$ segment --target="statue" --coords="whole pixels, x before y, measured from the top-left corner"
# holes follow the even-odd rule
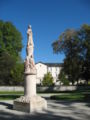
[[[33,39],[32,34],[32,30],[30,25],[28,26],[27,35],[28,41],[27,45],[32,45],[34,47]]]
[[[25,74],[34,73],[36,73],[36,70],[33,56],[34,45],[33,41],[32,30],[30,24],[28,27],[27,33],[27,37],[28,41],[27,42],[27,46],[26,50],[27,56],[25,60],[24,67],[25,65],[24,69],[25,67]]]
[[[36,70],[33,54],[34,46],[32,32],[31,26],[29,24],[27,32],[27,43],[26,54],[27,54],[26,58],[24,62],[24,75],[25,79],[24,86],[24,96],[22,96],[14,100],[14,107],[13,107],[15,110],[27,112],[34,112],[40,110],[47,109],[47,101],[43,98],[37,95],[36,90]]]

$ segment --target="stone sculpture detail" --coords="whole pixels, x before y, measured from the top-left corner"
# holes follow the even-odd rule
[[[27,56],[25,60],[24,66],[25,70],[25,74],[36,74],[36,70],[35,65],[33,54],[34,48],[33,38],[31,26],[29,24],[27,32],[27,37],[28,41],[27,42],[27,46],[26,50]]]

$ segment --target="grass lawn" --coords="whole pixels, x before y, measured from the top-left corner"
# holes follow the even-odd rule
[[[60,94],[56,95],[52,95],[50,98],[54,100],[62,100],[69,101],[73,101],[86,102],[90,102],[90,94],[88,93],[82,93],[84,92],[79,93],[75,92],[77,93],[73,92],[75,93],[69,93],[58,95]]]
[[[0,91],[0,95],[4,95],[8,94],[13,95],[14,94],[15,95],[20,94],[24,94],[24,92],[22,91],[17,91],[19,92],[15,91]]]
[[[73,101],[86,101],[87,102],[88,101],[89,103],[90,99],[90,90],[85,90],[81,91],[71,91],[63,92],[55,93],[57,92],[49,93],[43,93],[44,94],[49,94],[52,96],[50,98],[54,100],[58,100]],[[13,100],[19,97],[24,95],[24,92],[20,91],[16,92],[17,91],[9,91],[11,92],[7,91],[0,91],[0,100]],[[43,94],[41,93],[39,93],[39,94]]]
[[[0,100],[13,100],[21,96],[22,95],[0,95]]]
[[[81,94],[77,94],[73,93],[75,94],[66,94],[58,95],[54,95],[50,97],[51,99],[60,100],[82,100],[84,97],[85,96]]]
[[[20,91],[19,92],[13,91],[0,91],[0,100],[12,100],[17,98],[21,96],[22,95],[24,95],[24,92]]]

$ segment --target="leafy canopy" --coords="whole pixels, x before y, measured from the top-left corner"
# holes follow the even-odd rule
[[[59,36],[58,41],[57,39],[54,43],[53,41],[52,45],[54,53],[61,53],[63,52],[65,54],[64,65],[63,69],[65,73],[68,77],[68,78],[73,84],[76,80],[77,81],[82,78],[88,81],[90,78],[90,26],[86,24],[85,24],[83,25],[82,25],[80,29],[76,30],[72,29],[68,29]]]
[[[1,19],[0,21],[0,52],[4,51],[5,53],[5,51],[16,59],[16,58],[20,57],[20,52],[23,46],[22,45],[22,35],[21,34],[11,22],[3,22]]]
[[[20,53],[22,49],[23,45],[22,44],[22,36],[21,34],[11,22],[5,22],[1,20],[0,21],[0,85],[18,85],[16,84],[20,85],[21,83],[22,80],[23,82],[23,75],[24,67],[22,63],[21,62],[21,58]]]

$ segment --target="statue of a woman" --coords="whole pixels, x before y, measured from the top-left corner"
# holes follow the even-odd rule
[[[30,25],[28,26],[27,35],[28,39],[27,43],[27,47],[26,52],[27,52],[27,56],[32,56],[33,54],[34,45],[33,41],[32,30]]]
[[[27,40],[28,38],[26,52],[27,52],[27,56],[25,62],[25,73],[28,73],[26,74],[31,73],[36,74],[35,61],[34,63],[33,53],[34,47],[32,34],[32,30],[30,25],[28,26],[27,35]]]
[[[31,26],[29,24],[27,32],[28,39],[28,41],[27,45],[32,45],[34,47],[33,39]]]

